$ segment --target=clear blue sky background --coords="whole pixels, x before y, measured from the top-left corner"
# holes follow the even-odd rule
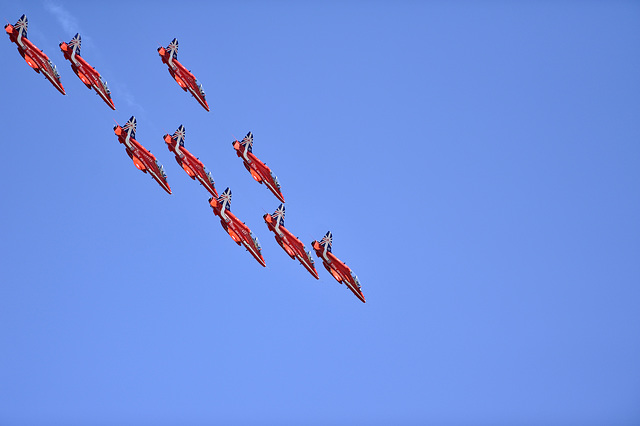
[[[640,423],[640,3],[631,1],[333,2],[46,2],[2,1],[2,17],[13,23],[25,12],[29,19],[29,38],[58,65],[67,97],[27,66],[5,34],[0,45],[3,143],[0,260],[0,425],[340,424],[535,425],[636,425]],[[279,176],[287,203],[287,227],[306,244],[332,230],[335,253],[359,275],[367,301],[364,305],[320,267],[318,282],[278,246],[261,218],[280,204],[266,188],[255,183],[236,156],[230,142],[251,130],[255,137],[254,151]],[[207,191],[183,173],[161,138],[182,124],[187,128],[186,146],[211,170],[219,190],[233,189],[233,211],[260,237],[267,268],[263,268],[224,232],[207,203]],[[173,196],[136,169],[111,130],[115,120],[123,124],[133,114],[139,119],[137,137],[165,166]],[[113,111],[76,77],[57,46],[78,32],[83,36],[82,56],[109,81],[117,111]],[[213,111],[208,113],[173,81],[155,49],[176,37],[180,43],[179,58],[203,84]]]

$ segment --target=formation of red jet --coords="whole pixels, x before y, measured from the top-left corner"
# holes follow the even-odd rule
[[[230,212],[231,191],[228,187],[220,196],[216,190],[214,180],[201,161],[185,148],[185,128],[181,124],[173,135],[166,134],[162,137],[170,152],[174,154],[176,161],[191,179],[198,181],[210,194],[209,203],[223,228],[236,243],[243,246],[262,266],[266,266],[259,241],[246,224]],[[232,146],[255,181],[266,186],[281,203],[273,214],[265,214],[263,218],[269,230],[274,233],[275,240],[291,259],[296,259],[314,278],[319,279],[311,253],[297,237],[284,226],[285,202],[278,179],[267,165],[253,154],[253,134],[249,131],[242,141],[234,140]],[[136,168],[152,177],[167,193],[172,194],[163,167],[152,153],[136,140],[136,119],[133,115],[123,127],[116,123],[114,130],[119,142],[125,146],[126,153],[132,160]],[[49,80],[60,93],[66,94],[55,66],[43,52],[27,39],[27,17],[23,15],[15,25],[5,24],[5,31],[29,66]],[[69,43],[63,42],[59,45],[65,59],[70,62],[72,70],[89,89],[93,89],[111,109],[116,110],[110,90],[98,71],[80,56],[81,38],[77,33]],[[321,259],[325,268],[338,282],[344,284],[364,303],[365,299],[358,279],[348,266],[332,253],[332,233],[328,232],[322,239],[311,243],[317,257]],[[188,91],[206,111],[210,111],[203,88],[192,73],[177,60],[178,41],[174,38],[168,46],[157,48],[161,59],[168,67],[169,73],[184,91]]]

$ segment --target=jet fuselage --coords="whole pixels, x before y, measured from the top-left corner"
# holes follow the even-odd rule
[[[65,58],[70,61],[72,69],[74,72],[89,89],[93,88],[97,93],[111,109],[116,110],[108,88],[102,79],[100,73],[91,66],[78,54],[73,52],[73,51],[66,42],[60,43],[60,48],[63,53]]]
[[[211,111],[206,100],[206,96],[203,89],[199,85],[194,75],[188,70],[176,59],[171,57],[171,55],[164,47],[160,47],[158,51],[163,63],[165,63],[168,67],[169,72],[174,79],[184,91],[188,91],[198,102],[204,108],[208,111]]]
[[[209,201],[215,215],[219,217],[222,226],[236,243],[245,247],[258,262],[264,267],[266,265],[259,246],[254,240],[251,231],[248,226],[241,221],[232,213],[228,210],[225,210],[222,205],[217,199],[212,197]]]
[[[269,189],[281,202],[285,202],[284,197],[281,191],[279,183],[275,179],[270,168],[245,147],[237,140],[232,143],[238,157],[242,158],[244,166],[251,174],[254,179],[255,180],[260,183],[264,183]]]
[[[60,77],[55,67],[46,54],[35,46],[31,41],[21,34],[19,30],[15,29],[13,25],[8,24],[4,27],[11,41],[15,43],[20,54],[31,68],[38,73],[42,73],[46,79],[50,81],[57,90],[64,95],[66,94],[61,82]]]
[[[114,128],[114,132],[118,137],[118,141],[124,145],[129,156],[133,161],[135,166],[144,173],[149,173],[154,180],[168,193],[171,194],[171,190],[164,174],[159,165],[155,156],[138,142],[137,140],[131,137],[127,137],[127,133],[121,126],[117,125]]]
[[[270,214],[265,214],[263,218],[268,227],[275,235],[274,237],[277,242],[292,259],[296,259],[317,279],[319,279],[318,274],[315,268],[313,260],[309,254],[305,250],[304,244],[287,229],[282,225],[278,225]]]

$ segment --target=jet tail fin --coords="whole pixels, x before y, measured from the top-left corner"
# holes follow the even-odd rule
[[[135,116],[132,116],[123,127],[124,132],[129,132],[129,134],[130,138],[135,139],[136,126],[137,126],[136,120]]]
[[[181,124],[172,137],[176,140],[179,145],[179,146],[184,147],[185,133],[185,129],[183,125]]]
[[[285,205],[281,203],[279,207],[276,210],[271,216],[276,222],[276,226],[284,226],[285,210]]]
[[[21,32],[22,37],[27,38],[28,20],[25,14],[23,14],[19,19],[14,26],[14,30],[18,31],[19,33]]]
[[[327,252],[331,252],[332,244],[332,235],[331,231],[328,231],[325,235],[320,242],[320,245],[325,248]]]
[[[246,147],[246,148],[248,152],[252,152],[253,138],[252,132],[250,130],[247,134],[240,142],[241,145]]]
[[[166,48],[166,49],[169,53],[171,55],[172,59],[177,59],[178,49],[178,42],[177,38],[174,38],[169,44]]]
[[[231,195],[232,197],[231,191],[229,187],[227,187],[223,193],[219,196],[217,201],[222,205],[222,209],[230,211],[230,207]]]
[[[71,40],[68,44],[68,45],[76,55],[80,56],[81,42],[81,37],[77,32],[76,34]]]

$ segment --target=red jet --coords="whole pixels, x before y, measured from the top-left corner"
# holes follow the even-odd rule
[[[185,129],[183,125],[180,125],[176,132],[171,136],[167,133],[164,138],[169,150],[175,154],[175,158],[178,163],[192,179],[198,179],[200,182],[209,192],[213,197],[218,198],[218,194],[215,188],[215,184],[211,175],[206,169],[202,162],[192,154],[184,147]]]
[[[322,259],[325,267],[338,282],[346,284],[351,291],[364,303],[366,303],[365,298],[362,292],[360,283],[357,277],[346,264],[339,260],[336,256],[331,253],[332,239],[332,235],[330,231],[322,238],[320,242],[314,240],[311,244],[316,253],[317,256]]]
[[[54,64],[49,60],[48,56],[34,45],[31,41],[27,39],[27,33],[28,21],[26,15],[22,15],[15,25],[8,24],[4,27],[12,42],[16,43],[18,51],[25,60],[29,66],[33,68],[38,73],[42,73],[54,86],[61,93],[65,96],[65,91],[60,81],[60,77]]]
[[[63,53],[65,58],[71,62],[71,66],[74,72],[89,89],[93,88],[102,99],[108,104],[111,109],[116,110],[110,95],[110,91],[106,83],[98,72],[92,67],[80,56],[81,38],[79,34],[76,34],[69,43],[63,42],[59,44],[60,48]]]
[[[317,279],[319,279],[311,254],[305,250],[304,244],[287,229],[284,226],[285,206],[281,203],[277,210],[272,214],[265,214],[263,217],[269,229],[275,234],[275,238],[278,243],[292,259],[297,258],[302,265]]]
[[[237,155],[242,158],[245,167],[256,181],[260,183],[264,183],[279,200],[283,203],[285,202],[284,198],[281,192],[280,185],[276,176],[274,176],[269,167],[261,161],[252,153],[253,137],[252,132],[250,132],[240,141],[236,140],[232,143]]]
[[[264,268],[266,264],[261,254],[261,247],[258,241],[246,224],[241,221],[234,215],[230,211],[231,190],[227,188],[220,197],[216,198],[212,197],[208,200],[213,209],[214,214],[218,216],[223,227],[238,245],[242,244]]]
[[[171,190],[167,182],[166,175],[162,166],[156,159],[154,155],[145,148],[135,139],[136,125],[136,120],[133,115],[123,128],[117,124],[114,128],[114,132],[118,137],[118,141],[125,145],[127,153],[132,160],[137,168],[145,173],[149,173],[167,193],[171,194]]]
[[[168,65],[168,69],[171,75],[185,92],[188,90],[201,105],[208,111],[210,110],[206,98],[204,90],[202,86],[191,72],[188,70],[177,60],[178,44],[177,38],[174,38],[170,44],[166,48],[162,47],[157,48],[162,60],[162,62]]]

